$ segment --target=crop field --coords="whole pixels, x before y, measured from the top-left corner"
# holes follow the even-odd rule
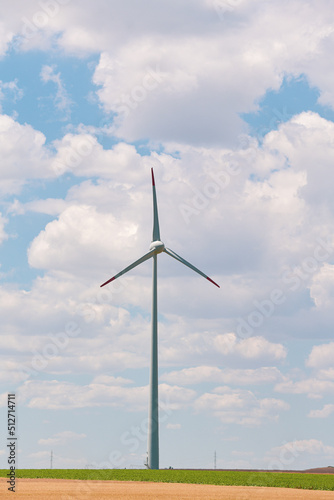
[[[159,470],[105,469],[101,470],[93,469],[22,469],[16,471],[16,478],[40,478],[76,480],[101,480],[134,481],[176,483],[216,485],[237,486],[249,486],[272,487],[334,491],[334,475],[326,474],[290,473],[273,472],[251,471],[187,470]],[[0,477],[6,477],[8,470],[0,470]]]

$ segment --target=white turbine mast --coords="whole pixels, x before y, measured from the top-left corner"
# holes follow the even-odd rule
[[[107,281],[100,286],[102,287],[106,285],[152,257],[153,259],[153,286],[151,326],[152,330],[151,343],[151,363],[149,388],[150,398],[149,402],[148,445],[148,469],[159,469],[159,430],[158,407],[158,323],[157,300],[157,254],[164,252],[199,274],[219,288],[221,287],[205,274],[170,249],[166,248],[160,237],[160,232],[158,214],[156,191],[153,169],[151,168],[153,196],[153,233],[152,242],[149,247],[150,251]]]

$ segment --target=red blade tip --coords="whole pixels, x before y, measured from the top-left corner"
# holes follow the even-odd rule
[[[155,186],[155,181],[154,177],[153,168],[151,168],[152,180],[152,185]]]
[[[209,281],[219,288],[221,287],[211,279],[208,277],[207,278],[208,282]]]
[[[113,281],[115,278],[116,277],[114,277],[110,279],[101,285],[99,286],[102,287]]]

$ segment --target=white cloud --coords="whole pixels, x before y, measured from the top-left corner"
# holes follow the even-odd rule
[[[41,199],[25,203],[20,203],[16,198],[7,211],[11,214],[20,215],[24,215],[30,211],[32,212],[45,214],[55,216],[59,215],[67,206],[66,201],[62,199],[56,199],[51,198],[43,200]]]
[[[5,226],[8,221],[0,212],[0,244],[4,243],[2,242],[6,240],[7,240],[9,236],[8,235],[5,231]]]
[[[331,381],[321,380],[314,378],[310,378],[312,379],[308,379],[297,381],[288,380],[283,382],[278,383],[275,387],[276,392],[295,394],[307,394],[308,397],[316,399],[321,398],[326,394],[332,394],[334,391],[334,382]]]
[[[281,160],[274,162],[274,151],[266,151],[266,158],[273,162],[273,167],[284,168],[279,172],[274,172],[268,180],[255,182],[245,181],[244,173],[236,179],[237,185],[230,184],[224,194],[213,200],[207,198],[207,206],[193,217],[191,226],[187,226],[180,216],[178,206],[168,207],[169,194],[176,191],[180,201],[186,192],[186,185],[181,192],[180,180],[189,182],[200,187],[209,183],[210,178],[202,172],[200,178],[197,173],[189,171],[189,177],[184,174],[180,179],[176,165],[169,171],[170,179],[160,183],[159,188],[161,220],[169,210],[170,219],[161,227],[165,234],[170,233],[175,239],[179,236],[181,244],[190,237],[197,255],[203,255],[205,248],[204,243],[214,231],[214,225],[219,225],[224,234],[230,234],[230,238],[222,250],[223,254],[219,255],[215,248],[213,256],[217,266],[224,269],[240,269],[240,265],[245,267],[245,257],[247,265],[258,266],[259,253],[247,252],[247,257],[241,250],[239,259],[232,250],[237,245],[244,249],[247,238],[250,249],[259,244],[262,260],[275,259],[278,254],[282,262],[289,260],[301,258],[309,253],[316,242],[316,236],[326,229],[326,225],[318,226],[314,224],[314,230],[312,234],[309,230],[294,240],[292,249],[284,243],[293,235],[297,225],[304,225],[305,214],[303,215],[305,206],[299,195],[299,190],[305,183],[305,176],[297,173],[294,177],[290,171],[281,166]],[[137,233],[145,251],[144,240],[145,228],[151,226],[151,217],[147,201],[149,197],[149,186],[142,175],[135,177],[130,169],[128,177],[130,182],[137,182],[133,188],[125,184],[126,180],[122,170],[113,173],[120,178],[119,188],[112,187],[111,183],[99,181],[95,186],[89,180],[76,188],[72,189],[68,196],[67,210],[83,210],[71,206],[89,200],[92,206],[92,215],[97,205],[106,212],[108,198],[109,210],[119,213],[118,224],[123,227],[136,221],[138,228]],[[144,160],[139,160],[139,155],[133,151],[133,147],[120,145],[109,151],[104,151],[98,146],[98,161],[94,162],[94,170],[90,171],[89,162],[85,157],[78,167],[78,173],[105,175],[108,157],[115,154],[115,162],[123,161],[128,166],[132,160],[143,164]],[[240,287],[241,274],[230,277],[228,285],[219,293],[235,307],[240,307],[240,293],[243,299],[248,299],[251,307],[251,299],[254,295],[254,286],[258,287],[258,298],[266,287],[270,290],[271,283],[261,283],[248,280],[244,277]],[[191,161],[198,163],[199,169],[203,170],[206,160],[205,151],[182,152],[182,166],[189,170]],[[131,244],[128,233],[123,235],[124,241],[121,241],[121,226],[115,243],[128,248]],[[232,200],[237,193],[245,198],[248,210],[244,210]],[[223,216],[227,208],[235,213],[236,227],[232,227],[228,219]],[[266,228],[265,235],[254,222],[259,216]],[[61,227],[62,213],[60,219],[50,224]],[[158,162],[167,159],[169,155],[159,155]],[[120,251],[114,248],[113,263]],[[66,166],[66,162],[57,155],[58,161]],[[222,167],[217,165],[217,173],[222,172]],[[74,135],[69,140],[69,144],[73,145]],[[73,265],[73,259],[67,266],[67,270]],[[205,234],[204,238],[196,238],[200,234]],[[145,219],[141,219],[140,213],[144,213]],[[58,246],[56,242],[52,240],[52,246]],[[128,205],[129,197],[134,201]],[[138,201],[142,209],[138,211]],[[58,241],[64,241],[64,235]],[[129,251],[129,260],[133,258]],[[73,252],[68,252],[71,259]],[[121,212],[119,206],[125,207]],[[59,256],[64,255],[60,249]],[[41,234],[37,240],[43,239]],[[242,160],[237,154],[236,159]],[[45,210],[51,211],[46,205]],[[62,146],[59,145],[59,155]],[[162,172],[167,176],[167,170]],[[229,155],[234,158],[233,152]]]
[[[122,143],[105,151],[90,134],[69,134],[56,143],[56,155],[47,159],[49,167],[56,158],[66,166],[66,146],[78,151],[80,141],[95,141],[93,149],[97,155],[96,163],[84,155],[76,168],[78,175],[96,175],[103,178],[95,182],[88,180],[72,188],[64,200],[49,200],[32,202],[21,208],[59,215],[33,241],[29,250],[29,261],[32,266],[46,271],[44,278],[37,281],[31,292],[3,291],[4,317],[11,315],[12,327],[18,332],[28,324],[40,334],[45,319],[50,313],[53,320],[52,332],[61,332],[66,322],[65,313],[80,322],[76,316],[79,306],[87,306],[98,323],[95,341],[88,341],[96,350],[87,354],[85,339],[76,339],[66,351],[66,358],[58,355],[49,361],[47,369],[57,373],[66,369],[67,361],[76,369],[101,370],[111,362],[117,370],[129,365],[138,367],[147,366],[148,353],[140,346],[149,322],[137,319],[132,325],[139,325],[141,333],[135,340],[129,338],[111,347],[100,336],[111,320],[118,330],[127,327],[130,321],[114,319],[118,305],[130,303],[145,311],[150,307],[151,267],[140,266],[129,278],[132,294],[128,291],[126,279],[120,281],[124,291],[117,294],[111,289],[112,307],[99,301],[97,286],[104,280],[146,251],[151,235],[151,199],[149,173],[150,161],[156,164],[161,228],[166,236],[166,243],[207,272],[220,272],[221,279],[213,277],[224,285],[218,294],[214,287],[196,286],[199,278],[168,259],[161,260],[160,294],[169,323],[161,325],[161,361],[166,366],[191,366],[208,364],[219,367],[223,355],[224,363],[237,364],[243,361],[265,366],[283,361],[286,357],[286,348],[259,335],[246,339],[238,339],[235,333],[220,333],[231,330],[231,318],[248,310],[255,298],[262,299],[280,275],[280,265],[275,265],[288,259],[297,261],[310,251],[318,235],[330,227],[330,222],[315,210],[312,227],[307,225],[302,190],[307,178],[301,169],[306,159],[295,154],[295,150],[305,143],[307,126],[324,132],[327,148],[331,140],[331,130],[326,121],[307,114],[281,127],[262,148],[256,145],[248,151],[181,147],[178,160],[167,153],[141,158],[133,146]],[[207,197],[208,204],[187,225],[180,215],[178,204],[169,201],[196,197],[213,180],[209,173],[220,176],[234,160],[241,167],[238,175],[231,178],[228,186],[213,199]],[[40,349],[47,338],[44,331],[44,339],[11,337],[12,346],[18,350],[30,349],[35,341]],[[285,153],[294,160],[292,168],[276,151],[276,146],[289,133],[290,141]],[[225,243],[210,245],[210,257],[206,251],[217,228],[229,237]],[[44,302],[38,318],[32,317],[42,295]],[[249,173],[256,167],[259,178],[249,181]],[[141,353],[133,353],[129,347],[133,340]],[[197,319],[182,324],[180,317],[192,318],[196,313]],[[230,383],[233,374],[226,373],[222,383]],[[6,124],[22,127],[7,116]],[[239,381],[246,380],[240,371],[235,374]],[[262,376],[254,371],[252,380],[260,380]],[[83,291],[83,283],[89,283],[86,296]],[[19,318],[14,314],[17,306],[22,312]],[[292,334],[300,336],[304,333],[301,328]],[[240,195],[245,201],[244,207],[238,202]],[[141,273],[140,281],[135,279],[135,272]],[[173,343],[168,340],[174,330]],[[113,165],[108,174],[109,159]],[[255,278],[250,269],[258,271]],[[189,289],[193,297],[189,301]]]
[[[215,330],[215,321],[190,317],[186,320],[188,313],[179,309],[178,314],[184,319],[169,325],[161,325],[160,330],[161,360],[165,366],[194,366],[194,368],[189,368],[171,375],[171,379],[176,380],[180,372],[180,380],[190,382],[192,375],[197,381],[222,380],[229,384],[235,372],[235,378],[241,383],[245,383],[246,368],[251,369],[248,373],[252,382],[259,383],[268,377],[268,381],[275,378],[279,379],[278,373],[268,368],[256,370],[254,368],[277,364],[285,359],[286,351],[280,344],[273,344],[258,337],[254,339],[255,348],[251,350],[252,344],[236,338],[236,334],[217,334]],[[246,346],[250,344],[250,352],[246,351]],[[233,372],[232,368],[241,368]],[[227,368],[221,370],[222,365]],[[224,348],[220,348],[223,344]]]
[[[170,423],[166,425],[166,428],[169,429],[173,430],[177,430],[181,429],[181,424],[172,424]]]
[[[278,150],[280,155],[284,155],[288,158],[289,164],[296,171],[305,172],[307,175],[307,183],[301,186],[300,193],[305,200],[318,210],[324,203],[332,205],[332,199],[331,192],[328,185],[328,179],[332,174],[332,166],[334,158],[333,139],[334,141],[334,123],[321,117],[317,113],[311,112],[304,112],[291,118],[287,123],[281,124],[278,131],[273,131],[268,134],[265,139],[265,147]],[[295,141],[298,136],[298,142]]]
[[[57,1],[51,15],[43,5],[38,7],[16,0],[15,7],[5,12],[2,36],[0,31],[0,50],[4,51],[14,32],[20,35],[21,49],[29,50],[38,46],[46,50],[53,45],[72,55],[102,54],[95,73],[95,81],[103,87],[98,93],[102,103],[109,110],[120,111],[120,104],[129,111],[128,116],[119,118],[115,133],[130,140],[149,137],[154,140],[209,144],[232,143],[245,126],[238,114],[257,110],[257,103],[268,89],[278,89],[284,75],[306,75],[312,85],[319,87],[321,102],[333,105],[332,70],[328,65],[333,45],[333,13],[326,0],[319,0],[316,5],[302,1],[240,2],[222,16],[222,9],[205,0],[174,2],[161,6],[150,0],[143,12],[133,0],[121,5],[113,0],[106,5],[102,2],[60,5]],[[160,80],[155,88],[153,79],[146,78],[149,70],[158,68]],[[129,35],[128,24],[128,13],[130,9],[136,21]],[[17,18],[16,12],[20,10],[21,20]],[[38,26],[38,19],[43,19],[42,25]],[[130,99],[130,105],[121,102]]]
[[[0,79],[0,110],[1,112],[2,100],[3,102],[6,98],[12,100],[15,102],[23,97],[23,91],[18,85],[18,81],[16,78],[15,80],[8,82],[2,82]]]
[[[264,147],[256,145],[246,150],[234,151],[223,149],[210,150],[203,148],[181,147],[178,160],[167,153],[141,157],[132,146],[121,143],[109,150],[104,150],[90,134],[69,134],[54,144],[57,152],[50,162],[53,166],[58,165],[61,171],[72,171],[68,159],[74,151],[78,163],[73,164],[73,174],[103,177],[97,181],[88,180],[70,189],[65,201],[50,200],[30,203],[24,207],[16,206],[16,210],[32,210],[59,215],[32,242],[29,252],[29,261],[32,266],[50,271],[63,271],[82,275],[82,268],[92,275],[104,277],[103,269],[110,268],[116,272],[145,252],[148,246],[152,224],[149,177],[149,165],[156,165],[161,231],[166,244],[213,276],[216,281],[225,283],[218,294],[208,289],[208,296],[204,291],[204,285],[199,288],[192,304],[187,299],[190,283],[179,277],[189,275],[189,280],[199,280],[190,271],[165,258],[161,268],[165,275],[178,277],[169,282],[164,280],[161,284],[161,297],[166,296],[175,311],[183,309],[184,314],[207,310],[207,314],[220,310],[233,317],[246,314],[254,309],[254,298],[261,302],[276,286],[282,286],[283,265],[294,265],[313,255],[318,237],[328,234],[331,223],[329,218],[324,218],[321,210],[312,210],[312,225],[309,227],[307,204],[301,195],[308,179],[303,169],[304,157],[291,168],[287,168],[289,160],[278,154],[276,144],[286,133],[289,124],[285,124]],[[237,348],[247,356],[256,357],[256,350],[266,349],[265,341],[248,340]],[[194,212],[189,223],[181,217],[180,206],[183,201],[194,211],[194,202],[205,204]],[[221,183],[233,162],[240,168],[238,175],[230,175],[225,189]],[[208,250],[208,242],[212,241],[217,229],[229,236],[222,246],[217,235],[210,247],[210,258],[206,257]],[[284,359],[284,347],[271,346],[270,358]],[[298,278],[301,292],[307,287],[314,274],[309,272],[305,281]],[[299,149],[299,139],[304,130],[297,127],[292,143]],[[214,198],[208,196],[208,185],[219,190]],[[91,144],[80,157],[80,144]],[[146,294],[131,294],[138,303]],[[257,168],[258,178],[250,180],[249,175]],[[180,291],[181,299],[172,292],[176,285]],[[281,312],[282,307],[274,307],[274,314]],[[144,265],[133,272],[144,273]],[[285,301],[299,300],[299,294]],[[217,349],[224,349],[217,339]],[[325,128],[326,124],[321,121],[319,126]],[[237,202],[242,197],[244,204]],[[251,273],[256,270],[256,279]]]
[[[319,464],[322,460],[327,461],[333,460],[334,454],[334,447],[325,444],[321,441],[316,439],[306,439],[302,440],[295,440],[273,448],[266,454],[266,468],[276,470],[298,469],[304,467],[305,469],[305,464],[309,464],[312,463],[312,455],[316,459],[315,464]]]
[[[18,396],[23,404],[26,404],[29,408],[44,409],[61,409],[109,406],[124,408],[130,411],[143,411],[147,409],[148,393],[148,387],[124,387],[121,385],[112,384],[114,385],[93,382],[86,386],[80,386],[72,383],[53,380],[54,381],[27,381],[17,390]],[[165,411],[179,409],[190,403],[196,395],[195,391],[176,386],[171,386],[167,384],[161,384],[159,387],[159,393],[160,401]]]
[[[16,354],[16,361],[10,359],[6,356],[7,359],[2,358],[1,362],[0,377],[0,383],[6,385],[11,384],[11,387],[13,387],[24,380],[24,376],[22,373],[22,366],[21,362],[17,360],[18,356]]]
[[[261,337],[251,337],[247,339],[239,340],[234,333],[218,335],[214,340],[214,346],[222,355],[236,354],[247,359],[263,359],[279,361],[285,358],[287,353],[283,345],[279,344],[274,344]]]
[[[329,264],[325,263],[314,277],[310,289],[310,294],[314,301],[317,307],[321,309],[329,308],[333,306],[334,290],[334,265]]]
[[[0,152],[2,160],[1,176],[1,194],[19,193],[25,180],[30,178],[43,178],[55,176],[50,167],[49,162],[50,153],[45,146],[45,136],[40,132],[33,129],[33,127],[27,124],[21,125],[12,118],[6,115],[0,115]]]
[[[66,90],[61,78],[60,72],[56,73],[56,66],[43,65],[40,75],[41,79],[44,83],[53,82],[56,86],[56,94],[54,98],[54,102],[56,109],[57,109],[65,114],[65,118],[69,119],[72,102]]]
[[[48,224],[43,232],[38,235],[29,248],[28,257],[31,266],[41,269],[47,269],[51,267],[55,270],[60,270],[72,273],[79,269],[84,269],[89,261],[93,263],[109,260],[110,245],[114,245],[114,241],[121,241],[117,237],[117,233],[121,230],[114,215],[97,213],[96,207],[86,206],[73,206],[67,208],[62,212],[57,220]],[[136,233],[136,224],[123,229],[123,231],[130,236]]]
[[[86,467],[88,460],[85,458],[69,458],[68,456],[64,457],[63,456],[53,452],[53,468],[74,469],[82,469]],[[48,468],[50,465],[50,451],[40,451],[36,452],[33,452],[21,457],[22,463],[28,459],[33,468],[39,469]],[[78,495],[79,496],[90,491],[83,484],[77,484],[73,492],[77,491]]]
[[[3,56],[6,52],[11,41],[14,35],[14,34],[10,29],[8,26],[8,23],[1,22],[0,25],[0,56]]]
[[[220,387],[215,389],[213,393],[206,393],[202,395],[195,401],[194,406],[197,411],[212,411],[215,416],[219,418],[225,423],[231,423],[249,426],[260,425],[264,423],[267,419],[272,420],[278,420],[280,412],[288,410],[291,407],[284,401],[272,398],[257,399],[254,393],[250,391],[238,389],[233,390],[227,387]]]
[[[333,380],[334,378],[334,368],[329,368],[327,369],[322,369],[317,372],[317,374],[318,378],[322,379]]]
[[[147,392],[147,388],[133,388],[125,389],[119,386],[108,386],[94,383],[87,386],[80,386],[66,382],[59,382],[55,380],[49,382],[31,381],[27,381],[17,390],[21,401],[31,408],[52,409],[79,408],[97,406],[122,406],[131,401],[131,408],[133,411],[141,409]]]
[[[205,382],[221,383],[235,385],[242,385],[269,384],[282,379],[283,377],[279,370],[274,367],[263,367],[256,369],[221,369],[217,367],[209,366],[197,366],[199,367],[188,368],[163,374],[161,379],[171,383],[176,383],[180,385],[194,385]]]
[[[137,152],[134,146],[121,142],[117,144],[111,149],[104,150],[95,137],[89,133],[79,131],[77,134],[69,133],[65,135],[62,139],[53,141],[53,145],[56,150],[56,154],[53,159],[52,164],[54,171],[60,174],[66,172],[71,172],[78,176],[97,176],[101,178],[114,179],[117,174],[117,185],[123,182],[128,185],[134,181],[138,187],[138,182],[143,180],[141,167],[145,166],[150,162],[153,167],[154,159],[142,157]],[[94,132],[98,134],[99,130]]]
[[[333,367],[334,351],[334,342],[330,342],[329,344],[323,344],[314,346],[306,362],[306,365],[312,368],[322,369],[329,368]]]
[[[53,437],[44,439],[42,438],[38,440],[38,444],[42,445],[43,446],[54,446],[63,445],[69,443],[70,441],[74,441],[79,440],[86,438],[86,434],[79,434],[72,431],[63,431],[54,435]]]
[[[319,410],[311,410],[308,415],[308,417],[313,418],[326,418],[331,415],[334,411],[334,405],[332,404],[328,404],[323,406],[323,408]]]
[[[119,113],[119,119],[113,133],[130,140],[146,137],[167,142],[178,140],[184,143],[230,143],[243,129],[238,113],[257,109],[254,103],[270,88],[279,89],[283,73],[297,75],[304,73],[315,76],[316,58],[320,52],[325,61],[330,47],[323,44],[325,40],[333,38],[329,13],[324,2],[315,12],[311,6],[298,9],[287,2],[282,3],[272,2],[268,5],[262,2],[250,8],[243,2],[233,12],[232,20],[241,17],[248,20],[239,24],[219,24],[218,15],[206,19],[206,35],[198,32],[184,35],[181,45],[178,36],[157,36],[148,30],[145,37],[131,39],[114,50],[113,55],[103,52],[95,73],[95,82],[103,86],[98,94],[106,109]],[[157,84],[145,89],[145,79],[153,69],[157,76]],[[320,25],[306,34],[304,24],[311,23],[315,15],[321,18]],[[164,116],[164,124],[160,121],[159,116]]]

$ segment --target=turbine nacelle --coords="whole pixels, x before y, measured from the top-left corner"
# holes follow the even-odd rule
[[[153,241],[150,245],[149,249],[151,250],[149,251],[155,251],[156,254],[158,254],[164,251],[165,250],[165,246],[163,242],[159,240],[155,241]]]

